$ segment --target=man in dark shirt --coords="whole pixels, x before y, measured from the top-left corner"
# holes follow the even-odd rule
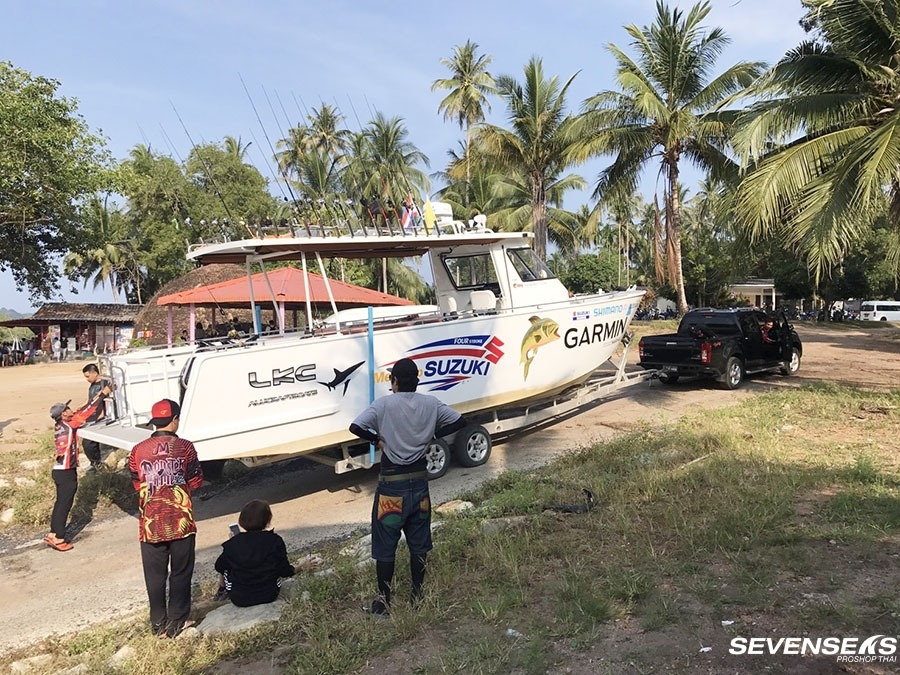
[[[352,433],[377,445],[381,452],[381,475],[374,499],[372,518],[372,556],[375,560],[379,596],[372,602],[371,613],[383,615],[389,612],[396,551],[401,532],[405,534],[410,553],[410,564],[413,602],[418,601],[422,596],[427,553],[433,548],[430,529],[431,507],[425,453],[429,442],[436,436],[442,436],[464,428],[465,422],[457,412],[433,396],[416,393],[419,371],[413,360],[404,358],[394,364],[390,379],[393,394],[376,400],[354,420],[350,427]]]
[[[92,363],[84,366],[82,370],[84,378],[89,383],[88,400],[88,405],[92,403],[102,391],[106,395],[111,394],[111,387],[109,381],[101,378],[97,365]],[[82,438],[82,445],[85,455],[91,464],[87,470],[93,472],[103,467],[101,447],[98,441]],[[104,406],[97,406],[96,412],[84,423],[91,424],[101,419],[105,416]]]

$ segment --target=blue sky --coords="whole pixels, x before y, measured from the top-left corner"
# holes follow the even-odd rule
[[[595,92],[613,87],[613,62],[605,47],[610,42],[628,50],[624,24],[648,25],[655,14],[655,0],[522,0],[518,2],[458,0],[452,3],[394,0],[269,1],[223,0],[215,2],[172,0],[138,3],[89,1],[54,2],[6,3],[0,29],[0,58],[30,72],[59,80],[62,94],[79,99],[79,111],[91,128],[107,137],[109,149],[118,160],[139,142],[178,159],[186,156],[191,145],[176,113],[195,142],[220,142],[228,134],[252,142],[247,157],[272,181],[273,172],[266,134],[274,145],[306,110],[324,102],[338,106],[347,118],[347,126],[355,131],[369,120],[372,109],[404,117],[412,140],[431,160],[430,172],[444,167],[447,149],[455,148],[463,133],[436,112],[442,93],[429,90],[433,81],[448,74],[439,61],[470,38],[494,58],[490,72],[521,77],[523,66],[533,54],[543,58],[545,73],[565,79],[578,71],[569,99],[573,107]],[[705,25],[723,27],[733,42],[720,61],[723,66],[742,60],[775,61],[804,37],[797,23],[804,12],[799,0],[714,0]],[[9,273],[0,273],[0,306],[24,312],[32,308],[26,294],[18,292]],[[110,289],[72,289],[64,279],[62,299],[85,302],[112,302]],[[592,184],[603,165],[600,161],[575,169]],[[502,124],[505,108],[495,100],[490,120]],[[261,127],[241,83],[242,78],[262,119]],[[688,11],[691,2],[669,2]],[[652,190],[653,175],[644,182]]]

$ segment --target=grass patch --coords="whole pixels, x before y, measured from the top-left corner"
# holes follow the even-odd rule
[[[12,508],[14,513],[12,523],[21,526],[44,528],[48,525],[55,498],[55,487],[51,474],[55,450],[52,432],[40,436],[36,444],[6,453],[0,459],[0,470],[7,484],[0,488],[0,510]],[[124,451],[105,448],[104,455],[108,470],[88,474],[79,472],[77,493],[70,518],[76,526],[89,522],[96,510],[115,507],[129,513],[136,513],[137,503],[133,486],[126,472],[114,470],[117,463],[128,455]]]
[[[873,392],[830,384],[762,394],[731,408],[708,411],[658,430],[645,429],[570,455],[534,472],[509,472],[463,495],[477,508],[445,518],[429,558],[428,597],[420,609],[408,605],[408,557],[401,546],[395,579],[396,601],[390,620],[378,621],[358,609],[372,597],[373,571],[339,555],[337,543],[321,551],[334,570],[330,576],[304,576],[297,582],[305,594],[297,594],[281,623],[238,636],[157,645],[132,622],[47,645],[54,657],[54,672],[81,662],[97,665],[127,642],[138,648],[141,663],[126,664],[122,672],[193,674],[216,672],[224,663],[248,665],[243,672],[348,673],[367,666],[372,672],[455,673],[541,673],[591,661],[597,672],[649,672],[685,646],[726,639],[716,653],[727,654],[727,637],[719,623],[728,618],[736,635],[900,634],[900,613],[895,590],[900,580],[900,464],[892,442],[900,433],[900,391]],[[593,491],[598,505],[588,514],[563,514],[547,506],[580,502],[582,488]]]

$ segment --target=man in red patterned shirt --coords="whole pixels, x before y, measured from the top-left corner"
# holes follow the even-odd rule
[[[74,547],[66,538],[66,527],[77,489],[78,445],[77,430],[95,413],[104,397],[110,393],[110,388],[104,387],[91,401],[76,412],[69,407],[71,400],[51,406],[49,413],[54,422],[55,460],[52,470],[52,477],[56,487],[56,498],[51,517],[51,532],[44,537],[44,542],[49,546],[59,551],[69,551]]]
[[[177,436],[180,407],[175,401],[164,399],[153,405],[151,423],[156,429],[149,438],[137,444],[130,453],[129,466],[134,486],[138,492],[141,558],[150,607],[150,619],[153,633],[161,637],[174,637],[182,631],[189,616],[191,601],[191,581],[194,567],[196,526],[192,508],[191,493],[202,485],[203,475],[194,445],[190,442]],[[168,582],[168,602],[166,590]]]

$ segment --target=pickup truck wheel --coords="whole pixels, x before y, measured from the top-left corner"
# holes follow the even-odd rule
[[[490,434],[482,425],[469,425],[460,430],[455,437],[453,447],[456,460],[464,467],[473,467],[483,465],[490,456],[492,445]]]
[[[788,364],[780,368],[780,373],[785,376],[791,376],[797,373],[800,367],[800,353],[796,348],[792,349],[791,358]]]
[[[426,468],[428,480],[433,480],[441,477],[447,473],[450,462],[450,448],[447,442],[442,439],[434,438],[427,446],[425,455],[427,464]]]
[[[724,389],[733,390],[739,387],[744,377],[744,368],[742,362],[736,357],[730,357],[727,362],[725,372],[723,383]]]

